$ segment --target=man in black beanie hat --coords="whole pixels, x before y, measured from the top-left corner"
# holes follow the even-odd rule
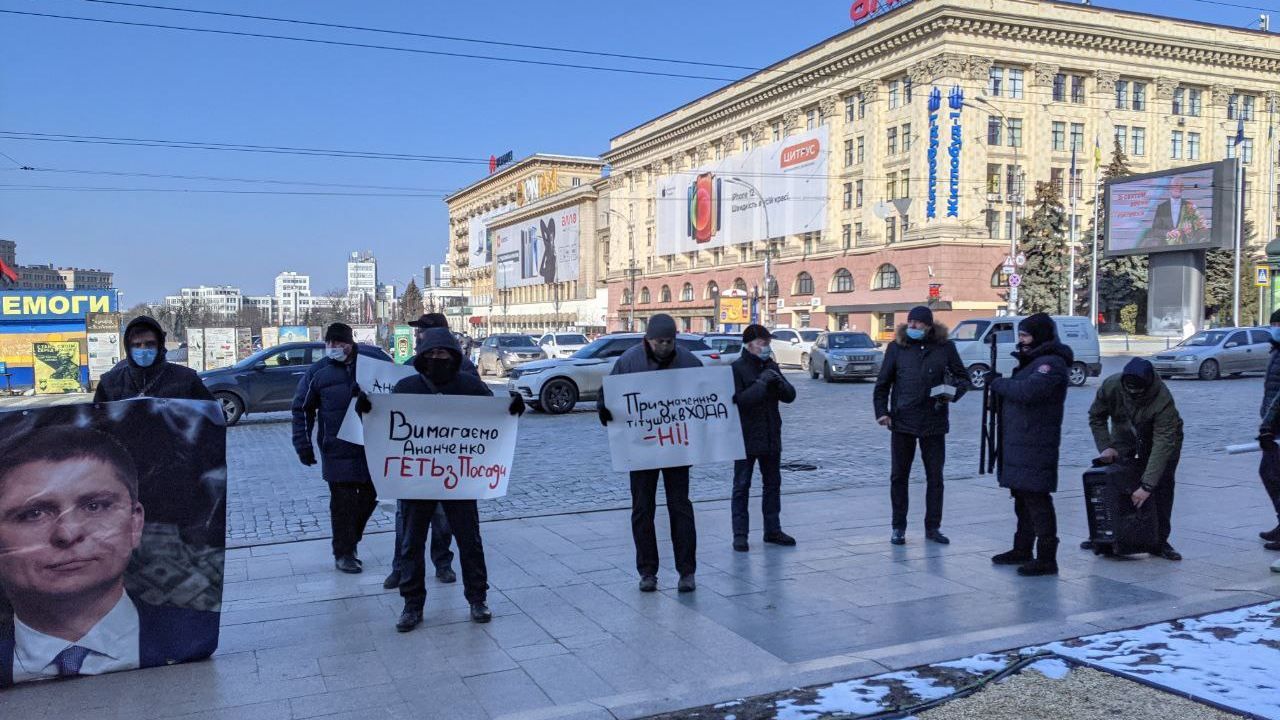
[[[1020,576],[1057,575],[1056,553],[1059,541],[1052,493],[1056,491],[1061,432],[1069,375],[1068,370],[1074,359],[1071,349],[1056,339],[1056,327],[1052,318],[1043,312],[1022,319],[1018,326],[1018,346],[1013,356],[1019,364],[1008,379],[993,372],[989,374],[990,390],[1002,400],[998,479],[999,485],[1010,490],[1013,497],[1017,523],[1013,550],[992,557],[992,562],[1001,565],[1019,565]]]
[[[678,590],[683,593],[695,590],[696,552],[696,532],[692,504],[689,498],[689,466],[683,466],[630,472],[632,502],[631,520],[638,572],[641,577],[639,588],[642,592],[656,592],[659,561],[654,523],[657,483],[661,473],[665,490],[677,571],[680,575]],[[702,362],[688,350],[678,345],[676,323],[670,315],[658,314],[649,319],[644,340],[620,355],[610,374],[615,375],[700,367]],[[614,419],[605,404],[605,394],[602,388],[597,405],[601,424],[606,425]]]
[[[1265,548],[1269,550],[1280,550],[1280,447],[1275,440],[1280,428],[1280,310],[1276,310],[1270,317],[1271,353],[1264,384],[1264,395],[1261,408],[1261,423],[1259,429],[1259,440],[1263,454],[1259,469],[1261,480],[1273,506],[1278,522],[1272,530],[1260,532],[1259,537],[1266,543]],[[1280,573],[1280,560],[1271,568]]]

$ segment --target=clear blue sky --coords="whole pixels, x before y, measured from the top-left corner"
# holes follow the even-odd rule
[[[0,130],[483,157],[512,149],[518,157],[538,151],[595,155],[606,149],[610,137],[716,88],[714,81],[639,76],[0,14]],[[267,294],[276,273],[289,269],[310,274],[316,293],[345,286],[345,255],[355,249],[371,249],[379,259],[382,280],[404,279],[443,259],[448,222],[444,202],[436,198],[290,196],[24,190],[0,188],[0,236],[19,242],[19,261],[113,269],[126,304],[160,298],[182,286],[233,283],[248,293]],[[535,44],[756,66],[769,64],[847,28],[849,0],[744,0],[554,1],[330,0],[149,0],[159,4]],[[44,168],[266,179],[454,190],[484,175],[481,166],[41,142],[0,138],[0,150],[25,165]],[[322,38],[448,51],[734,77],[745,71],[625,61],[114,6],[76,0],[0,0],[2,9]],[[0,185],[365,192],[361,190],[20,171],[0,157]],[[1157,5],[1162,14],[1243,26],[1256,22],[1258,11],[1187,0],[1168,0]],[[1153,13],[1155,2],[1116,1],[1096,4]],[[1241,5],[1277,5],[1273,22],[1280,25],[1278,0],[1233,0]]]

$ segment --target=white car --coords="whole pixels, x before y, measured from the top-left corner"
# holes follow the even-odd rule
[[[568,358],[588,344],[587,338],[580,333],[549,332],[540,337],[537,343],[547,354],[548,358]]]
[[[579,401],[595,401],[601,390],[604,377],[610,373],[617,358],[643,340],[643,333],[626,333],[602,336],[584,347],[569,358],[555,358],[527,363],[511,370],[507,386],[509,391],[519,393],[532,408],[552,414],[562,414],[571,411]],[[705,363],[720,356],[697,335],[679,334],[676,343],[696,354]]]
[[[809,364],[808,360],[814,343],[823,331],[818,329],[804,328],[797,329],[787,328],[778,328],[770,331],[772,338],[771,345],[776,362],[780,365],[798,366],[803,369],[807,369]]]
[[[715,352],[711,354],[702,354],[703,365],[710,366],[722,365],[729,366],[740,357],[743,348],[742,339],[740,334],[707,334],[702,337],[703,341]]]

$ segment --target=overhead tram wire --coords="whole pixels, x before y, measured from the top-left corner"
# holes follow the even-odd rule
[[[311,191],[243,190],[221,189],[113,187],[0,184],[0,190],[21,191],[64,191],[87,192],[171,193],[194,194],[220,194],[243,195],[342,197],[397,198],[412,198],[438,200],[444,197],[443,193],[428,194],[418,193],[355,193]]]
[[[282,185],[291,186],[339,188],[412,192],[419,193],[447,193],[451,191],[437,188],[422,188],[414,187],[337,183],[256,178],[239,178],[212,176],[166,174],[155,173],[55,168],[23,166],[4,170],[10,172],[17,170],[36,172],[94,175],[117,177],[130,177],[156,179],[192,180],[199,181],[241,183]]]

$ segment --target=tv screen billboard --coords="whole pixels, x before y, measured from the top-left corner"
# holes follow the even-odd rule
[[[1106,254],[1112,256],[1219,248],[1233,246],[1233,221],[1235,217],[1234,184],[1234,159],[1223,162],[1186,167],[1154,173],[1117,178],[1106,183]]]

